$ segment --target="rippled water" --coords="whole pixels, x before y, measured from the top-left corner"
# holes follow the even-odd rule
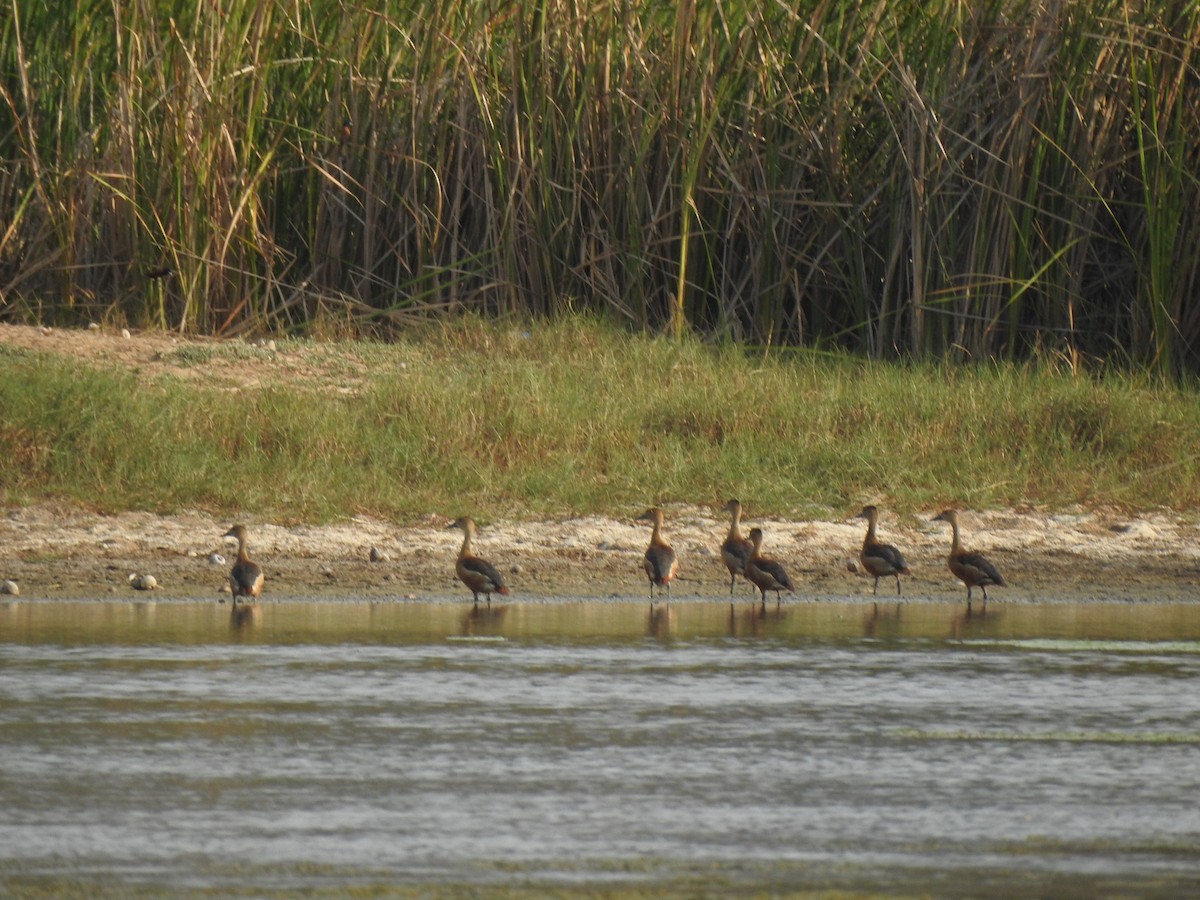
[[[475,617],[456,604],[267,603],[245,622],[215,604],[11,603],[0,609],[0,894],[382,894],[411,886],[440,892],[492,887],[536,893],[551,886],[606,886],[624,893],[820,890],[988,896],[1196,895],[1200,876],[1200,605],[1002,606],[968,619],[958,606],[795,604],[760,616],[748,605],[680,603],[651,612],[646,604],[515,603]]]

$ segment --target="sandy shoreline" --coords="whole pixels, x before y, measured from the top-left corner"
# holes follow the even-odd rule
[[[159,599],[219,600],[235,547],[220,537],[231,523],[198,512],[167,516],[138,512],[105,516],[69,509],[37,506],[5,509],[0,521],[0,579],[17,581],[21,599],[145,599],[129,585],[130,573],[154,575]],[[987,554],[1011,585],[991,590],[992,599],[1014,602],[1079,601],[1200,600],[1200,527],[1168,514],[1131,517],[1093,512],[1054,515],[1011,511],[963,514],[964,543]],[[334,525],[285,527],[248,519],[252,554],[268,575],[265,597],[444,601],[459,602],[469,595],[452,573],[461,533],[447,529],[449,518],[434,517],[404,526],[363,516]],[[631,517],[627,520],[587,517],[548,522],[490,522],[481,529],[474,546],[506,575],[513,591],[510,599],[642,599],[648,594],[640,563],[649,530]],[[797,584],[797,599],[869,600],[872,580],[851,570],[865,529],[862,520],[784,521],[749,518],[744,526],[759,525],[766,533],[765,550],[785,564]],[[672,600],[728,598],[728,576],[717,554],[727,526],[725,513],[693,507],[667,509],[666,533],[681,558],[680,574],[672,589]],[[913,571],[903,587],[909,601],[963,599],[966,593],[945,568],[949,528],[920,518],[894,517],[884,513],[879,536],[902,549]],[[369,558],[373,546],[385,556],[375,563]],[[226,563],[209,562],[213,552],[224,554]],[[892,596],[881,580],[880,595]]]

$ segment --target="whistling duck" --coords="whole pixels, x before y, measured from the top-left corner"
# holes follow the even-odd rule
[[[986,585],[1006,586],[1005,580],[994,566],[981,554],[966,551],[961,547],[957,514],[956,510],[948,509],[939,514],[931,521],[944,521],[950,523],[952,530],[952,545],[947,560],[950,571],[966,585],[968,593],[968,611],[971,605],[972,587],[977,586],[982,588],[985,609],[987,598]]]
[[[731,523],[726,537],[721,546],[721,558],[730,573],[730,595],[733,596],[736,575],[744,574],[746,562],[751,555],[752,547],[751,542],[742,536],[740,525],[742,506],[738,499],[730,499],[723,509],[731,515]]]
[[[777,595],[777,604],[780,599],[780,592],[784,590],[791,592],[795,589],[792,581],[780,563],[761,554],[763,531],[755,526],[748,535],[752,546],[752,552],[746,563],[744,574],[761,592],[763,605],[765,608],[765,594],[767,590],[774,590]]]
[[[247,531],[243,525],[235,525],[223,536],[238,540],[237,559],[230,572],[229,578],[233,603],[237,604],[239,598],[246,598],[250,602],[256,602],[262,591],[264,582],[264,575],[260,567],[249,558],[247,551]]]
[[[507,596],[509,591],[502,577],[495,567],[488,562],[472,554],[471,542],[476,532],[476,524],[470,516],[457,518],[449,527],[461,529],[464,533],[464,539],[456,563],[455,570],[459,579],[472,591],[475,603],[478,604],[478,593],[484,593],[489,607],[492,592]]]
[[[644,555],[644,568],[650,583],[650,600],[654,600],[654,586],[666,587],[668,599],[670,595],[670,582],[677,575],[678,562],[675,552],[662,536],[660,531],[665,517],[661,509],[653,507],[637,517],[637,521],[650,521],[653,526],[650,542]]]
[[[901,552],[894,546],[877,541],[876,530],[878,511],[874,505],[868,505],[855,517],[866,519],[868,523],[868,529],[860,553],[860,560],[866,571],[874,577],[873,594],[877,594],[878,581],[880,577],[891,576],[895,577],[898,597],[902,592],[899,574],[911,574]]]

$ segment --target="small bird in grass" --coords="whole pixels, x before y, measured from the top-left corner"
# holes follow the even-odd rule
[[[721,546],[721,558],[730,573],[730,595],[733,596],[736,576],[740,574],[744,575],[745,565],[753,550],[751,542],[742,535],[740,527],[742,512],[742,505],[738,499],[730,499],[723,509],[731,515],[731,523],[725,539]]]
[[[893,576],[896,582],[898,597],[902,594],[899,574],[911,574],[902,554],[895,546],[879,542],[876,535],[878,511],[874,505],[867,505],[856,517],[868,520],[868,529],[860,553],[860,560],[866,571],[874,577],[873,594],[877,594],[878,581],[880,577]]]
[[[972,588],[978,585],[983,591],[983,607],[986,611],[987,596],[986,585],[1006,586],[1005,580],[996,568],[981,554],[964,550],[960,543],[959,524],[956,510],[948,509],[939,514],[931,521],[944,521],[950,523],[952,530],[952,544],[947,560],[949,570],[967,586],[968,612],[971,608]]]
[[[655,506],[637,517],[636,521],[650,521],[653,526],[650,542],[644,555],[644,568],[650,584],[650,600],[654,600],[654,587],[666,588],[668,601],[670,597],[670,582],[676,576],[678,568],[678,560],[674,550],[662,536],[661,530],[664,519],[663,511]]]
[[[777,605],[780,601],[780,592],[785,590],[789,592],[795,591],[793,583],[783,567],[778,561],[762,555],[761,550],[764,535],[760,527],[751,529],[749,536],[752,547],[752,552],[745,566],[745,577],[760,590],[762,597],[762,604],[765,609],[765,595],[767,590],[774,590],[777,595]]]
[[[257,601],[262,591],[264,583],[264,575],[260,566],[249,558],[247,550],[247,529],[241,524],[232,526],[225,534],[224,538],[235,538],[238,542],[237,559],[230,572],[230,584],[233,603],[236,605],[240,598],[252,603]]]
[[[472,554],[472,540],[476,533],[476,524],[470,516],[464,516],[455,520],[448,528],[452,529],[457,528],[464,532],[464,539],[454,568],[458,577],[472,592],[475,604],[478,605],[478,594],[484,593],[489,607],[492,593],[507,595],[509,590],[500,574],[492,564]]]

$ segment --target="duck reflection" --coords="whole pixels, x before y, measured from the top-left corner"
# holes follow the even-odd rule
[[[893,605],[885,604],[881,607],[879,603],[873,602],[868,612],[864,615],[863,624],[864,637],[873,638],[892,635],[897,631],[901,618],[902,602],[898,602]]]
[[[509,608],[508,604],[493,606],[481,606],[477,603],[463,615],[460,624],[460,634],[464,636],[483,635],[491,635],[499,633]]]
[[[729,635],[734,636],[740,635],[759,636],[765,633],[766,626],[770,623],[777,623],[786,620],[788,613],[778,601],[773,606],[765,602],[753,603],[739,610],[735,604],[730,603],[729,626]]]
[[[734,603],[731,603],[729,609],[728,632],[730,636],[749,636],[758,637],[764,635],[763,618],[758,604],[753,604],[749,607],[739,611]]]
[[[232,632],[241,632],[249,629],[258,623],[261,618],[261,609],[257,603],[246,604],[246,603],[232,605],[230,613],[230,627]]]
[[[1002,620],[1002,613],[994,610],[990,615],[985,604],[978,608],[973,608],[969,603],[965,610],[958,611],[951,617],[950,626],[950,636],[956,638],[972,633],[977,634]]]
[[[651,602],[646,622],[646,635],[661,640],[669,638],[673,635],[677,624],[677,613],[669,603],[657,605]]]

